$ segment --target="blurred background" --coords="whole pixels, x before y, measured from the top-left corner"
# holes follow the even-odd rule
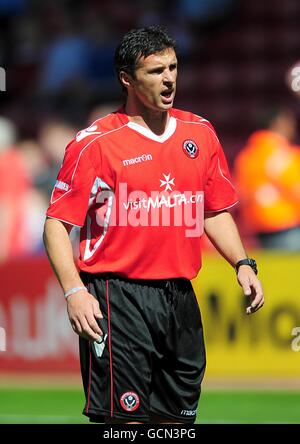
[[[112,67],[114,50],[122,35],[132,28],[155,24],[165,25],[178,42],[179,76],[175,106],[199,114],[212,122],[223,145],[240,197],[240,203],[233,211],[249,254],[257,259],[267,301],[264,309],[251,317],[245,316],[245,303],[232,270],[217,254],[207,239],[203,239],[204,267],[194,284],[202,312],[207,346],[208,365],[197,422],[300,422],[300,309],[299,288],[300,252],[300,39],[299,35],[300,5],[299,0],[175,0],[171,2],[164,0],[87,0],[81,3],[74,0],[0,0],[0,127],[0,422],[88,422],[80,415],[83,404],[76,337],[68,323],[64,298],[47,261],[42,243],[42,233],[45,213],[66,145],[78,131],[122,105],[122,95]]]

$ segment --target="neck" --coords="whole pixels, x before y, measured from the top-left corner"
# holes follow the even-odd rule
[[[130,121],[134,122],[141,125],[150,130],[157,135],[160,135],[164,133],[169,121],[169,115],[168,111],[159,111],[150,109],[146,107],[141,104],[137,105],[127,100],[125,108],[126,113]]]

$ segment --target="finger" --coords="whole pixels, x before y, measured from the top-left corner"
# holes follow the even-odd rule
[[[250,307],[252,306],[248,307],[247,306],[246,313],[248,315],[252,314],[256,312],[260,309],[261,309],[263,305],[257,307],[255,308]]]
[[[249,314],[253,313],[259,309],[260,308],[262,307],[258,305],[252,306],[252,304],[246,308],[246,313]]]
[[[93,305],[93,313],[95,317],[99,319],[103,319],[103,316],[98,302],[95,302]]]
[[[88,323],[86,318],[85,317],[80,319],[81,326],[82,328],[82,332],[86,337],[87,338],[92,341],[100,342],[101,338],[100,334],[95,333],[91,328]]]
[[[263,299],[263,292],[261,287],[257,282],[256,286],[254,283],[253,287],[254,293],[254,298],[251,303],[251,307],[254,308],[255,308],[260,304]]]
[[[75,319],[71,321],[71,325],[75,333],[79,335],[82,333],[82,329],[80,323]]]
[[[89,326],[93,332],[101,336],[103,335],[103,333],[101,329],[97,323],[94,316],[92,315],[86,315],[86,319]]]
[[[263,297],[257,308],[259,309],[260,308],[264,305],[264,299]]]
[[[244,293],[246,296],[250,296],[252,292],[250,284],[248,279],[243,279],[245,280],[240,280],[240,284],[242,288]]]
[[[246,314],[248,314],[248,315],[253,313],[257,311],[263,307],[264,303],[264,297],[259,304],[255,307],[250,306],[246,308]]]

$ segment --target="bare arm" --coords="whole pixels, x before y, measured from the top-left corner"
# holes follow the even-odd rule
[[[72,227],[56,219],[46,219],[44,230],[44,244],[49,260],[62,288],[65,293],[72,288],[84,286],[76,267],[73,258],[73,252],[71,243],[69,237],[69,233]],[[73,294],[67,298],[67,308],[70,321],[75,332],[86,339],[99,341],[100,337],[103,333],[97,323],[96,319],[101,319],[102,317],[98,301],[84,289]]]
[[[233,266],[241,259],[245,259],[247,255],[242,243],[237,227],[230,213],[226,211],[214,213],[205,213],[204,229],[208,237],[220,254]],[[247,314],[249,314],[256,311],[263,306],[264,300],[261,284],[251,267],[247,265],[242,265],[239,269],[237,277],[239,283],[243,289],[245,295],[249,297],[251,305],[246,310]]]

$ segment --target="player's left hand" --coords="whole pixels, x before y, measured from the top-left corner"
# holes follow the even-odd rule
[[[257,311],[263,306],[264,302],[264,297],[262,287],[260,282],[256,275],[250,266],[244,265],[239,267],[239,270],[237,276],[238,281],[242,288],[245,295],[249,298],[250,304],[246,309],[246,314],[251,314]]]

